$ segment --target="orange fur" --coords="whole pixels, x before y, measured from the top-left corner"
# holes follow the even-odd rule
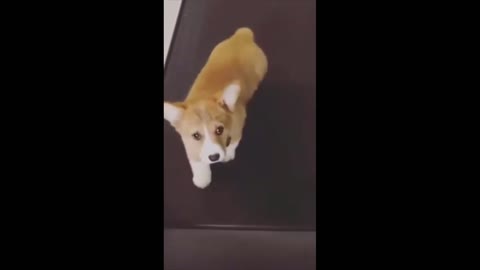
[[[234,35],[217,45],[213,50],[204,67],[198,75],[185,101],[188,102],[203,98],[219,97],[227,85],[235,81],[239,81],[241,85],[241,92],[239,102],[245,105],[253,95],[267,71],[267,60],[265,54],[254,42],[253,32],[247,28],[241,28],[236,31]]]

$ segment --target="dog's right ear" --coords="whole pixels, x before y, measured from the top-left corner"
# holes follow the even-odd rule
[[[235,110],[235,105],[239,97],[240,91],[240,85],[236,82],[227,86],[224,90],[221,98],[221,102],[220,103],[224,105],[232,112]]]
[[[182,117],[185,110],[185,106],[181,103],[174,103],[164,102],[164,119],[170,122],[171,125],[175,125]]]

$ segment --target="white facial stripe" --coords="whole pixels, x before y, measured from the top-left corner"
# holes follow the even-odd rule
[[[206,125],[204,127],[204,139],[201,151],[201,160],[206,163],[213,163],[217,162],[222,161],[225,155],[225,154],[221,146],[212,140]],[[214,154],[218,154],[220,155],[219,159],[215,161],[211,161],[209,158],[210,155],[216,155]]]

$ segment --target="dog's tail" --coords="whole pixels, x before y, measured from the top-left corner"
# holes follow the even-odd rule
[[[253,31],[250,28],[244,27],[237,29],[234,35],[237,39],[240,39],[246,41],[250,41],[248,42],[254,41],[254,35]]]

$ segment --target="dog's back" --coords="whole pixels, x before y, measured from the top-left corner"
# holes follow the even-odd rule
[[[268,68],[268,63],[267,58],[262,49],[255,43],[253,31],[248,28],[239,28],[232,36],[217,45],[211,53],[205,65],[197,77],[186,100],[211,97],[219,95],[228,85],[234,82],[238,82],[241,87],[240,97],[238,101],[244,105],[249,101],[258,87],[259,83],[263,80]]]

